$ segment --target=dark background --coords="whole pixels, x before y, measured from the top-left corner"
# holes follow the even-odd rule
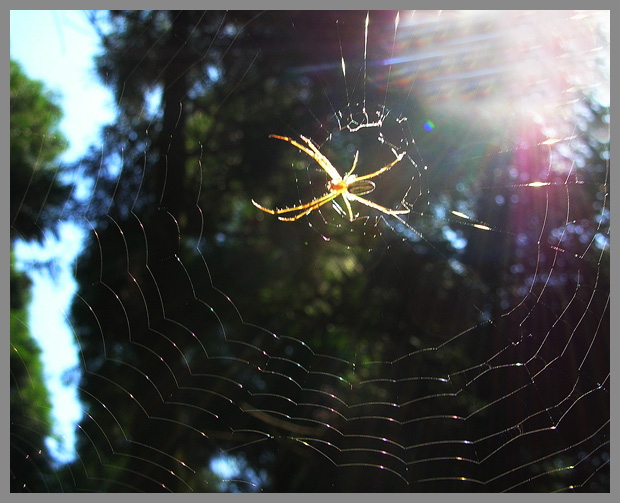
[[[420,491],[609,491],[609,248],[596,245],[608,235],[609,143],[598,139],[610,116],[587,89],[576,88],[555,108],[539,107],[548,124],[569,128],[555,145],[542,144],[548,136],[517,105],[535,103],[542,89],[570,89],[571,75],[553,73],[535,55],[535,39],[519,55],[501,45],[500,28],[484,17],[463,28],[456,17],[422,23],[394,39],[394,12],[370,12],[367,59],[363,58],[365,12],[253,12],[129,11],[92,14],[106,49],[96,62],[101,77],[115,90],[120,116],[103,131],[104,151],[96,147],[74,167],[95,183],[87,204],[72,198],[58,180],[19,178],[12,144],[11,191],[32,198],[12,211],[12,238],[38,239],[43,225],[54,225],[61,200],[63,212],[90,232],[76,269],[79,290],[69,315],[82,360],[79,388],[85,415],[79,426],[76,462],[59,467],[39,452],[45,428],[32,425],[22,401],[11,402],[11,486],[13,491]],[[402,222],[357,205],[361,218],[351,224],[328,205],[295,222],[283,222],[254,208],[252,198],[269,207],[300,204],[323,193],[321,173],[304,153],[267,135],[311,136],[343,174],[350,167],[354,151],[362,149],[368,173],[384,164],[385,149],[371,147],[373,132],[340,130],[349,118],[361,118],[363,109],[389,113],[381,132],[399,141],[408,156],[368,198],[393,208],[403,196],[412,209]],[[222,480],[210,470],[210,459],[219,455],[234,456],[239,468],[234,480]],[[524,57],[549,80],[514,80],[508,65]],[[145,113],[146,95],[159,89],[162,103],[154,115]],[[490,120],[475,122],[469,112],[484,109]],[[45,209],[32,219],[26,209],[37,204]],[[557,58],[575,55],[559,42]],[[12,360],[12,390],[21,381]],[[123,152],[120,175],[109,170]],[[470,222],[452,214],[452,210],[475,216]],[[436,129],[426,132],[424,125],[431,117]],[[396,57],[409,53],[409,67]],[[456,248],[453,234],[467,241]],[[349,72],[343,80],[341,57]]]

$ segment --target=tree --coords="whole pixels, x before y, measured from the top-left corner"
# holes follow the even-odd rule
[[[55,231],[58,216],[70,193],[70,187],[58,180],[60,170],[54,165],[67,144],[57,128],[62,114],[53,94],[46,90],[41,82],[29,79],[17,62],[10,60],[10,192],[11,246],[16,239],[42,241],[46,230]],[[45,440],[52,432],[50,397],[44,379],[40,348],[29,332],[27,308],[31,284],[25,273],[17,271],[11,248],[10,279],[10,340],[11,344],[10,363],[11,378],[10,391],[11,447],[11,491],[52,491],[57,481],[52,461],[45,446]]]
[[[118,122],[105,130],[106,152],[94,152],[80,163],[97,183],[89,220],[97,230],[79,261],[80,296],[72,310],[73,326],[79,337],[85,366],[82,398],[90,410],[102,412],[103,403],[111,414],[96,414],[97,424],[83,423],[79,451],[89,477],[79,478],[78,488],[87,487],[95,473],[107,491],[129,487],[153,491],[163,479],[168,490],[187,490],[187,486],[161,472],[161,466],[176,470],[168,452],[190,466],[199,466],[227,442],[231,429],[208,415],[226,381],[211,381],[187,371],[184,361],[194,370],[215,364],[182,342],[189,326],[208,353],[232,357],[217,371],[253,388],[261,378],[235,362],[231,349],[222,344],[222,325],[191,296],[186,274],[203,279],[195,284],[196,294],[229,319],[231,335],[240,340],[266,336],[264,332],[242,323],[232,304],[212,287],[193,241],[202,234],[201,250],[213,271],[213,283],[246,290],[248,299],[272,299],[240,306],[249,318],[291,334],[314,332],[313,344],[321,350],[321,343],[348,356],[355,334],[339,327],[330,339],[320,337],[316,327],[324,326],[330,313],[338,311],[345,321],[366,284],[362,276],[350,277],[357,259],[343,247],[327,249],[317,256],[315,248],[301,249],[276,219],[265,224],[271,232],[257,233],[250,193],[267,177],[284,179],[277,154],[292,159],[296,152],[275,147],[266,132],[275,127],[273,117],[255,112],[258,104],[286,117],[288,128],[307,120],[303,113],[307,105],[316,111],[326,83],[291,73],[301,52],[309,49],[296,32],[289,42],[278,28],[298,15],[291,12],[260,16],[251,12],[161,12],[111,12],[112,32],[102,34],[105,52],[97,59],[101,77],[115,89],[120,109]],[[296,448],[283,439],[246,452],[253,467],[266,455],[296,456]],[[294,309],[314,302],[316,309],[308,320],[296,319],[281,327],[279,307],[283,298],[295,299]],[[171,408],[146,392],[142,375],[148,375],[168,399],[194,400],[196,409]],[[142,112],[148,92],[161,89],[161,113],[149,118]],[[277,266],[295,272],[282,284],[265,282],[262,272]],[[255,416],[229,411],[231,421],[240,430],[263,424]],[[108,164],[123,151],[121,182],[106,173]],[[118,309],[116,295],[123,299],[129,318],[97,315]],[[102,385],[111,378],[140,399],[140,406],[118,387]],[[203,474],[189,480],[192,490],[206,490]],[[375,317],[363,336],[371,341],[382,317]],[[293,488],[281,470],[282,479],[273,479],[274,489]],[[321,238],[307,227],[298,235],[319,244]],[[207,437],[190,440],[196,427],[209,431]],[[202,389],[196,398],[185,397],[186,389]],[[147,281],[137,293],[132,277]],[[238,264],[253,264],[243,275],[238,274]],[[109,453],[93,449],[93,444],[111,446]],[[183,323],[172,329],[168,320],[181,317]],[[173,333],[184,356],[169,343]],[[325,276],[313,264],[330,267]],[[327,14],[312,13],[315,24]],[[324,51],[337,50],[335,38]],[[180,232],[180,247],[170,237]],[[179,269],[175,256],[180,257],[186,272]],[[349,238],[354,249],[360,236]],[[170,374],[184,381],[180,388]],[[170,422],[149,420],[165,416]],[[146,455],[154,464],[143,464]]]
[[[43,226],[54,231],[56,222],[63,205],[67,201],[72,187],[59,180],[60,169],[55,164],[66,146],[66,141],[58,129],[62,111],[55,101],[56,97],[44,88],[43,83],[27,78],[18,62],[10,60],[10,172],[11,194],[10,205],[11,241],[18,237],[25,240],[35,239],[41,241],[43,237]]]
[[[51,405],[48,391],[45,385],[41,360],[41,350],[29,332],[27,306],[29,299],[30,282],[25,274],[17,271],[11,253],[10,286],[10,341],[11,345],[10,360],[11,381],[10,386],[10,423],[11,439],[10,443],[11,491],[26,492],[50,491],[54,483],[52,461],[46,453],[45,440],[51,433]]]
[[[97,183],[87,219],[94,230],[78,265],[79,295],[72,308],[72,325],[80,342],[84,366],[81,393],[90,415],[80,426],[79,462],[70,467],[78,490],[213,491],[208,465],[209,457],[242,444],[246,466],[268,468],[269,489],[276,491],[359,490],[404,490],[403,479],[367,477],[362,469],[345,474],[345,466],[380,458],[401,470],[407,461],[412,482],[427,479],[427,489],[445,490],[446,481],[435,475],[452,476],[458,491],[466,469],[473,480],[492,480],[499,461],[463,468],[459,461],[478,459],[473,446],[437,442],[425,455],[404,447],[425,447],[426,437],[480,439],[506,416],[543,408],[526,395],[534,386],[527,380],[523,395],[508,392],[511,383],[499,379],[478,389],[476,380],[496,354],[516,362],[525,346],[508,342],[546,333],[538,327],[520,327],[522,312],[502,316],[501,300],[526,283],[513,279],[511,233],[473,234],[465,251],[456,250],[443,233],[449,226],[442,218],[430,219],[421,239],[403,240],[396,230],[380,235],[384,252],[370,253],[375,229],[361,220],[348,226],[330,225],[330,245],[310,225],[284,225],[275,218],[258,219],[250,198],[267,196],[269,182],[295,200],[297,189],[281,167],[299,163],[299,152],[282,142],[268,141],[268,133],[304,132],[335,111],[325,98],[343,91],[341,70],[321,71],[345,52],[350,28],[363,29],[366,12],[339,15],[339,36],[334,28],[331,12],[120,12],[109,13],[110,32],[102,31],[104,52],[98,59],[99,74],[114,88],[120,109],[118,121],[105,129],[105,152],[93,150],[81,164]],[[491,196],[475,200],[472,188],[460,188],[452,177],[467,181],[468,173],[458,173],[454,144],[467,138],[488,140],[489,132],[475,131],[471,124],[456,123],[452,134],[432,139],[434,150],[420,146],[451,203],[432,201],[411,219],[418,225],[429,214],[468,203],[476,215],[497,216],[500,230],[507,227]],[[336,477],[331,459],[303,446],[300,432],[325,414],[334,428],[311,439],[326,449],[336,449],[342,477]],[[541,312],[566,294],[550,283],[544,291],[548,297],[532,306]],[[472,157],[461,162],[500,173],[497,155],[485,155],[483,161]],[[378,445],[355,443],[385,428],[394,443]],[[404,115],[415,118],[419,107],[395,84],[396,102],[408,103]],[[481,404],[492,400],[493,392],[515,403],[489,412]],[[529,246],[522,260],[535,262],[550,251]],[[162,98],[160,107],[152,116],[143,111],[153,92]],[[505,474],[528,454],[516,450],[500,470]],[[514,478],[530,479],[538,465],[526,465]],[[331,159],[335,166],[351,166],[349,152]],[[308,422],[289,420],[297,412],[309,404]],[[474,419],[442,423],[442,417],[465,417],[476,412]],[[537,170],[547,168],[547,159],[534,159]],[[239,294],[232,303],[219,287]],[[121,157],[123,167],[118,178],[112,168]],[[519,189],[502,180],[497,183],[512,192]],[[368,83],[368,97],[380,93]],[[496,441],[508,445],[504,430]],[[300,60],[313,70],[300,70]],[[456,342],[442,345],[457,333]],[[482,323],[488,312],[493,323]]]

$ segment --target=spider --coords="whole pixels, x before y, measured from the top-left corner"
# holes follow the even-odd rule
[[[310,213],[316,209],[342,195],[351,223],[354,219],[350,201],[356,201],[389,215],[396,215],[409,213],[410,209],[392,210],[359,196],[372,192],[375,188],[375,184],[370,179],[382,174],[391,168],[403,158],[405,152],[398,154],[395,160],[374,172],[359,177],[353,174],[357,165],[359,152],[356,152],[352,168],[342,177],[332,164],[319,150],[312,140],[300,135],[306,146],[291,138],[273,134],[268,137],[279,139],[290,143],[307,154],[316,161],[331,178],[327,185],[328,192],[324,195],[307,203],[293,207],[270,209],[264,207],[252,200],[253,205],[267,213],[275,215],[286,213],[299,212],[292,217],[278,216],[281,221],[294,221]]]

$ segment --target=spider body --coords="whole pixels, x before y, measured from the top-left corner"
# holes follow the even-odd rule
[[[331,178],[327,185],[328,192],[324,195],[307,203],[293,207],[270,209],[264,207],[252,200],[254,206],[267,213],[277,215],[281,221],[294,221],[310,213],[321,206],[341,196],[345,204],[350,221],[355,220],[350,202],[355,201],[389,215],[395,215],[408,213],[410,209],[396,210],[391,210],[364,198],[360,197],[373,191],[376,186],[370,179],[375,177],[390,169],[402,159],[405,153],[396,154],[395,160],[376,171],[359,177],[353,173],[357,165],[359,154],[357,151],[351,168],[343,177],[312,141],[304,136],[299,136],[305,145],[291,138],[277,135],[270,135],[270,137],[282,140],[290,143],[298,148],[314,159]],[[296,213],[292,216],[279,216],[284,213]]]
[[[373,181],[367,180],[360,180],[355,177],[356,176],[352,174],[347,184],[346,185],[344,181],[337,185],[339,186],[334,190],[340,190],[344,187],[341,186],[344,185],[349,193],[353,195],[364,195],[374,191],[376,186]],[[332,190],[331,183],[330,185],[330,190]]]

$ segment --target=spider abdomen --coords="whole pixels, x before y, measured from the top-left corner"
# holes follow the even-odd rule
[[[355,195],[362,195],[367,194],[371,192],[376,188],[375,183],[369,180],[353,180],[348,186],[348,192]]]

